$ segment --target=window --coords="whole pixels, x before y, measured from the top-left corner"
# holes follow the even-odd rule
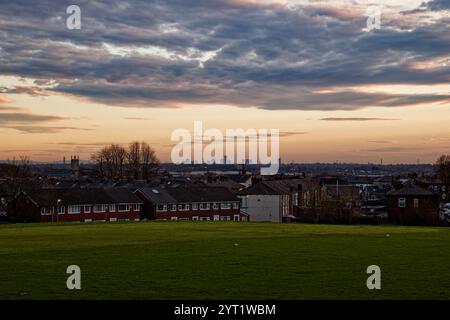
[[[248,196],[245,196],[241,198],[242,204],[242,208],[248,208]]]
[[[42,207],[41,210],[41,215],[51,215],[51,211],[49,207]]]
[[[193,216],[192,219],[192,221],[198,221],[198,216]]]
[[[171,220],[176,221],[178,220],[178,217],[171,217]]]
[[[220,220],[223,221],[230,221],[231,219],[231,217],[229,216],[220,216]]]
[[[414,200],[414,208],[419,208],[419,200],[420,199],[416,198]]]
[[[237,202],[233,203],[233,209],[239,209],[239,204],[240,203]]]
[[[211,219],[208,217],[200,217],[200,221],[208,221]]]
[[[121,212],[126,212],[130,211],[129,205],[125,204],[119,204],[118,207],[118,211]]]
[[[116,205],[114,204],[109,204],[108,207],[108,211],[111,212],[116,212]]]
[[[405,208],[406,206],[406,199],[404,198],[399,198],[398,201],[398,207],[401,208]]]
[[[240,219],[239,215],[234,215],[234,221],[240,221]]]
[[[167,210],[167,205],[157,205],[156,210],[158,212],[166,212]]]
[[[96,213],[105,212],[106,210],[106,206],[104,205],[94,205],[94,212]]]
[[[71,214],[79,214],[81,211],[81,206],[69,206],[68,209],[68,213]]]
[[[58,214],[65,214],[65,206],[58,206]]]
[[[200,206],[200,210],[209,210],[210,206],[209,203],[201,203]]]
[[[223,210],[227,210],[231,209],[231,203],[221,203],[220,208]]]
[[[132,207],[133,211],[136,212],[140,211],[140,204],[133,204]]]
[[[177,206],[175,204],[171,204],[169,205],[170,211],[176,211],[177,210]]]
[[[213,203],[213,210],[218,210],[219,208],[219,203]]]
[[[90,213],[91,211],[91,206],[87,205],[85,205],[83,211],[84,209],[84,213]]]
[[[214,215],[213,220],[215,221],[219,221],[220,220],[220,216],[218,215]]]
[[[189,204],[183,203],[185,204],[179,204],[178,206],[178,210],[181,211],[188,211],[189,209]]]
[[[198,210],[198,203],[192,203],[192,210]]]

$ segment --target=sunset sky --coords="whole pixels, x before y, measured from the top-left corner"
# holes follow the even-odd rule
[[[170,139],[172,131],[178,128],[193,129],[194,120],[202,120],[205,128],[252,128],[281,129],[281,156],[284,162],[370,162],[399,163],[434,162],[438,155],[450,152],[450,0],[393,0],[377,1],[359,0],[299,1],[277,0],[150,0],[133,1],[113,0],[94,1],[80,0],[61,1],[2,0],[0,4],[0,160],[25,155],[36,161],[56,161],[75,153],[84,159],[106,144],[144,140],[154,147],[161,161],[169,161],[173,143]],[[66,29],[66,7],[76,3],[81,9],[81,30]],[[366,11],[371,5],[381,6],[381,29],[368,30]]]

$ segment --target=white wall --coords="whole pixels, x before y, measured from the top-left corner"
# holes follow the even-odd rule
[[[265,221],[272,222],[282,222],[280,208],[280,195],[248,195],[246,196],[241,196],[242,200],[243,210],[250,214],[250,221],[255,222],[261,222]]]

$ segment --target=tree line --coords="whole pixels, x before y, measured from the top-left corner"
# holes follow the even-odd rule
[[[101,178],[116,179],[126,178],[139,179],[148,179],[153,171],[160,163],[153,148],[148,143],[135,141],[131,143],[126,147],[116,144],[112,144],[103,148],[91,156],[91,160],[96,163],[99,174]]]

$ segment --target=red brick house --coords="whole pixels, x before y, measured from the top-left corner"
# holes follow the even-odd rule
[[[440,196],[437,194],[410,183],[397,190],[393,190],[387,193],[388,205],[388,216],[390,221],[397,224],[408,225],[439,225]]]
[[[177,183],[152,188],[146,187],[137,190],[136,193],[142,200],[144,204],[143,209],[143,216],[151,220],[190,220],[195,221],[199,220],[208,221],[248,221],[248,215],[240,212],[240,199],[235,196],[232,192],[223,187],[211,187],[204,185]]]
[[[132,192],[125,188],[114,188],[110,189],[40,189],[29,193],[23,192],[20,193],[10,202],[9,209],[15,221],[34,222],[52,222],[75,221],[83,222],[100,221],[111,221],[140,220],[141,209],[143,202]]]

